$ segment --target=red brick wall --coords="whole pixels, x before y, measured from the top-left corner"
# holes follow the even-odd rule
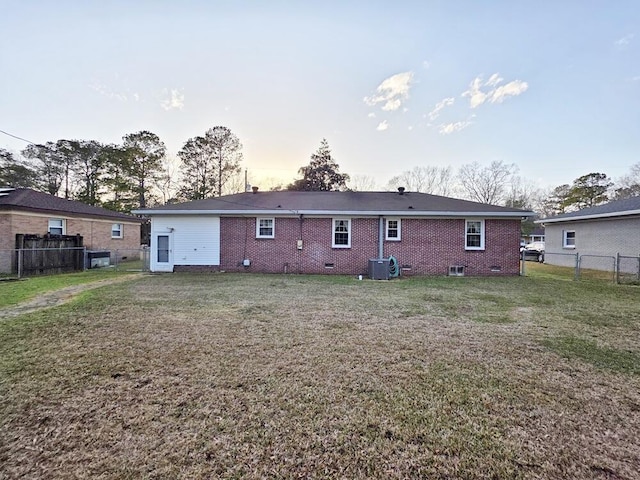
[[[256,218],[221,217],[221,270],[275,273],[311,273],[366,274],[369,259],[378,257],[378,218],[351,218],[351,249],[332,248],[332,218],[305,218],[301,221],[296,218],[275,218],[275,239],[255,239]],[[446,275],[450,265],[464,265],[466,275],[515,275],[519,273],[519,254],[520,220],[489,219],[485,221],[485,251],[465,251],[465,219],[402,219],[400,242],[385,241],[383,257],[393,255],[404,268],[403,275]],[[302,250],[297,249],[297,241],[300,237],[304,241]],[[248,267],[242,266],[243,259],[249,259],[252,264]]]

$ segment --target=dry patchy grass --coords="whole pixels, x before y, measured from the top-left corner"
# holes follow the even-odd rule
[[[151,276],[89,292],[67,305],[0,323],[0,478],[611,478],[637,478],[640,470],[640,378],[638,374],[640,310],[637,287],[581,284],[546,278],[469,279],[440,278],[374,282],[331,276],[175,275]]]

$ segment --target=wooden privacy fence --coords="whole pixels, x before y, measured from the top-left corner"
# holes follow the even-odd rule
[[[54,235],[46,235],[16,234],[16,272],[19,277],[48,274],[52,274],[84,270],[85,256],[82,236]]]

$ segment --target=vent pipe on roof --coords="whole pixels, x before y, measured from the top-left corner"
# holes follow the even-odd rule
[[[399,195],[403,195],[405,191],[405,187],[398,187],[398,189]]]
[[[252,193],[255,194],[258,192],[258,187],[256,186],[252,186]]]

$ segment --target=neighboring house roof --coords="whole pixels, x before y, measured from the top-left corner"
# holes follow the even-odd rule
[[[563,214],[538,220],[534,223],[540,223],[544,224],[565,222],[570,221],[608,218],[635,215],[640,215],[640,196],[611,202],[606,204],[584,209],[577,211]]]
[[[147,215],[185,215],[208,214],[233,215],[370,215],[384,214],[390,216],[445,216],[522,217],[534,216],[533,212],[416,192],[316,192],[294,191],[267,191],[269,192],[243,193],[145,209],[136,210],[132,213]]]
[[[542,226],[538,226],[534,228],[527,236],[543,236],[545,233],[544,227]]]
[[[68,200],[52,195],[25,188],[0,188],[0,211],[5,210],[24,210],[55,215],[68,215],[80,217],[87,217],[135,222],[141,222],[141,219],[133,216],[82,203],[77,201]]]

